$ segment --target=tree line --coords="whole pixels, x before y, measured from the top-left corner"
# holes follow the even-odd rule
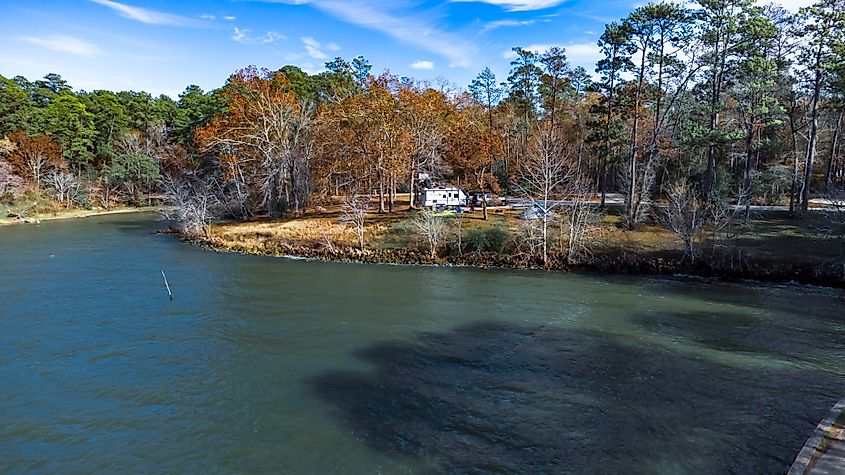
[[[397,192],[416,192],[420,173],[473,190],[529,196],[545,210],[561,198],[596,196],[604,207],[608,192],[623,196],[625,224],[631,228],[644,221],[658,219],[655,203],[672,203],[684,229],[703,220],[689,217],[714,214],[728,203],[747,211],[755,204],[786,204],[797,213],[808,210],[812,195],[841,189],[845,180],[842,146],[845,106],[845,0],[822,0],[794,15],[777,5],[759,6],[752,0],[699,0],[688,7],[670,2],[650,3],[607,25],[597,44],[602,54],[594,74],[571,65],[562,46],[539,52],[514,47],[509,75],[501,81],[487,67],[465,89],[373,72],[364,58],[330,60],[321,74],[309,75],[293,65],[274,70],[250,67],[233,74],[221,88],[207,93],[192,85],[175,100],[137,92],[74,91],[55,73],[33,83],[21,77],[0,79],[0,173],[0,193],[47,192],[68,205],[139,203],[162,194],[181,206],[181,219],[197,229],[219,216],[248,220],[260,216],[299,215],[309,206],[334,197],[376,196],[378,212],[394,212]]]

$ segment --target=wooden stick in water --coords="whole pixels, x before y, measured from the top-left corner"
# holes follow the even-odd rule
[[[173,297],[167,278],[165,273],[162,269],[161,271],[162,277],[163,277],[165,286],[169,296],[169,298],[172,302],[173,298]]]

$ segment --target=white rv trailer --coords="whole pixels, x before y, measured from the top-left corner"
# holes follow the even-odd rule
[[[438,206],[453,207],[466,205],[467,196],[458,188],[424,188],[420,193],[420,202],[425,207],[434,207]]]

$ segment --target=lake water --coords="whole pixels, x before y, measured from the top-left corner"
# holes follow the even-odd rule
[[[819,420],[845,392],[845,294],[815,287],[716,283],[675,279],[591,276],[540,272],[341,264],[213,253],[152,232],[163,226],[152,214],[113,216],[0,228],[0,473],[225,473],[242,472],[333,473],[540,472],[661,473],[784,473]],[[169,301],[159,272],[164,269],[175,296]]]

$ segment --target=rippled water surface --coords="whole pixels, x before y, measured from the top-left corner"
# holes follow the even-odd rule
[[[151,232],[162,226],[150,215],[128,215],[0,228],[0,473],[278,472],[309,473],[556,472],[647,473],[783,473],[814,427],[845,391],[845,297],[838,291],[808,287],[712,283],[666,279],[565,275],[554,273],[337,264],[212,253]],[[159,271],[166,270],[175,298],[168,301]]]

